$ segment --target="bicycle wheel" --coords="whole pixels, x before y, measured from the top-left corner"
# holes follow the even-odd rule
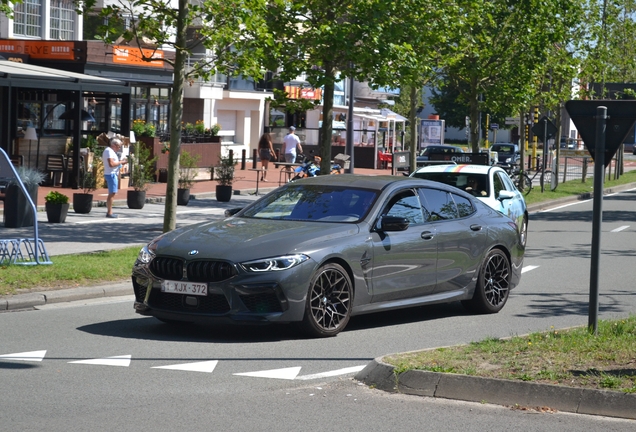
[[[545,188],[551,189],[552,179],[552,171],[550,170],[545,170],[543,174],[543,179],[542,179],[544,187]]]
[[[518,173],[511,178],[515,186],[522,193],[526,195],[531,191],[532,187],[532,181],[527,174],[523,173]],[[520,183],[523,176],[523,189]]]

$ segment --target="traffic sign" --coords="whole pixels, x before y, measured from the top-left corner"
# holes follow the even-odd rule
[[[520,123],[520,118],[518,117],[506,117],[505,120],[505,124],[508,125],[519,125]]]
[[[496,123],[492,123],[490,127],[491,127],[492,130],[497,130],[499,127],[500,126]]]
[[[596,135],[596,111],[599,106],[603,106],[607,108],[607,115],[605,135],[605,166],[608,166],[619,147],[621,145],[636,122],[636,101],[630,100],[571,100],[566,102],[565,107],[583,140],[585,145],[594,160],[595,155]]]
[[[532,128],[532,133],[544,143],[555,136],[557,132],[557,129],[553,122],[546,116],[543,116]],[[546,126],[545,122],[547,122],[547,137],[544,138],[544,131]]]

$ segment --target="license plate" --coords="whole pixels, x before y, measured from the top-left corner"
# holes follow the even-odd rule
[[[163,280],[161,286],[161,291],[163,292],[183,294],[199,296],[207,296],[207,292],[208,288],[206,283],[197,283]]]

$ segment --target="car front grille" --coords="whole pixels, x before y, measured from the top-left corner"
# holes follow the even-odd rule
[[[207,260],[201,260],[186,262],[182,259],[169,257],[163,257],[159,256],[154,258],[150,264],[150,270],[152,274],[161,279],[178,281],[183,279],[183,274],[184,264],[186,268],[187,280],[193,282],[220,282],[228,279],[236,275],[236,270],[233,265],[225,261]]]
[[[164,293],[159,290],[153,290],[149,299],[149,307],[167,311],[209,314],[223,314],[229,311],[230,307],[225,296],[221,294],[210,294],[206,296],[193,296],[170,293]]]

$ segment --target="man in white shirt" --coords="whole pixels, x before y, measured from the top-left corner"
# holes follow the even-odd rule
[[[295,133],[295,127],[291,126],[289,129],[289,133],[284,137],[283,142],[283,154],[285,155],[285,159],[287,163],[293,163],[296,161],[297,151],[302,154],[302,148],[300,144],[300,139]]]
[[[121,148],[122,142],[119,138],[115,137],[110,140],[110,146],[105,149],[102,155],[102,160],[104,168],[104,175],[108,189],[107,204],[107,209],[106,218],[117,218],[117,215],[111,213],[115,195],[118,189],[118,175],[121,166],[127,164],[127,160],[119,160],[117,153]]]

